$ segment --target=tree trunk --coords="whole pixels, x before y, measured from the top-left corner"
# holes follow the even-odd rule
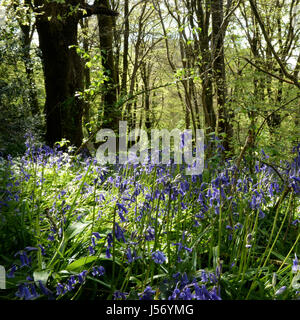
[[[88,32],[89,24],[88,17],[84,19],[80,20],[81,29],[83,34],[83,38],[82,42],[83,48],[86,53],[88,53],[90,49],[88,38]],[[86,128],[88,135],[90,134],[90,130],[89,129],[88,124],[90,121],[90,103],[86,100],[83,107],[83,127]],[[91,85],[91,81],[90,68],[86,66],[84,68],[84,89],[88,89]]]
[[[46,99],[45,105],[46,127],[46,143],[52,146],[56,142],[64,138],[70,141],[71,145],[80,146],[83,138],[82,125],[83,101],[75,96],[76,91],[83,91],[83,66],[80,58],[76,52],[76,48],[69,48],[77,44],[77,27],[78,19],[76,14],[71,13],[66,5],[61,5],[55,2],[44,4],[41,10],[44,14],[38,14],[36,18],[36,25],[39,38],[39,43],[42,54],[43,66],[45,79]],[[36,5],[41,5],[38,0]]]
[[[232,114],[226,108],[226,84],[225,73],[224,50],[224,41],[225,31],[222,25],[223,23],[223,0],[214,0],[211,7],[212,11],[212,48],[213,70],[213,74],[216,86],[217,99],[218,115],[218,133],[225,133],[225,138],[223,141],[223,146],[226,151],[231,151],[230,141],[232,137],[232,127],[230,121]]]
[[[128,0],[124,0],[124,34],[123,47],[124,45],[123,54],[123,67],[121,85],[121,94],[126,96],[127,92],[127,84],[128,64],[128,59],[129,39],[129,9]]]
[[[114,57],[113,52],[113,17],[107,16],[97,15],[98,19],[99,35],[101,52],[102,60],[102,65],[104,69],[104,74],[108,77],[104,84],[105,87],[103,97],[103,105],[104,109],[103,118],[103,125],[107,128],[118,130],[118,123],[121,118],[121,114],[120,110],[116,107],[117,99],[117,85],[115,67]],[[98,0],[96,4],[102,5],[109,8],[109,0]]]
[[[40,112],[36,87],[34,76],[33,63],[30,54],[31,41],[30,34],[30,25],[27,25],[20,23],[20,27],[22,31],[23,38],[22,40],[23,48],[23,52],[25,68],[26,75],[29,86],[29,96],[31,109],[31,113],[34,117],[34,115],[38,115]]]

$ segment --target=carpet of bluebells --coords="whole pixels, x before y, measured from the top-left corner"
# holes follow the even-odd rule
[[[0,290],[0,299],[105,300],[160,300],[299,299],[300,295],[299,238],[300,146],[293,149],[293,160],[276,166],[268,163],[268,156],[262,150],[257,161],[249,168],[244,161],[237,171],[233,161],[225,161],[217,157],[206,159],[204,172],[197,176],[184,176],[184,167],[177,165],[131,165],[100,166],[94,158],[76,156],[59,148],[37,147],[28,135],[26,153],[20,158],[0,158],[0,264],[6,268],[7,274],[6,290]]]

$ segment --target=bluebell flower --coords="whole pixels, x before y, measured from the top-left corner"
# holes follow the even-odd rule
[[[108,258],[108,260],[111,256],[109,248],[107,246],[106,251],[106,258]]]
[[[189,281],[188,277],[186,273],[187,272],[184,272],[181,278],[180,284],[180,288],[182,288],[186,286],[187,284],[188,286]]]
[[[113,237],[111,233],[108,233],[107,238],[108,248],[110,248],[112,246],[113,242]]]
[[[24,284],[20,284],[18,287],[18,290],[15,295],[19,298],[21,299],[30,300],[34,298],[34,297],[31,293],[28,287]]]
[[[150,241],[155,239],[155,232],[154,228],[150,227],[146,230],[145,239],[148,241]]]
[[[25,251],[22,250],[18,252],[15,255],[15,256],[20,255],[21,267],[26,266],[30,266],[30,259],[27,255]]]
[[[17,266],[15,265],[14,264],[7,275],[7,278],[13,278],[16,276],[14,274],[17,269]]]
[[[55,240],[54,235],[53,233],[49,234],[48,238],[47,239],[47,240],[52,241],[54,241]]]
[[[201,212],[197,214],[196,213],[195,217],[202,220],[203,219],[205,218],[204,214]]]
[[[115,291],[113,295],[114,300],[126,300],[126,295],[128,295],[128,294],[123,292],[117,291]]]
[[[207,273],[203,270],[202,269],[201,276],[201,281],[205,283],[208,282],[208,278]]]
[[[179,281],[180,275],[181,275],[180,272],[178,272],[172,275],[172,277],[177,281]]]
[[[77,283],[75,277],[72,275],[67,282],[66,287],[66,288],[68,291],[72,291],[75,287],[76,283]]]
[[[180,294],[180,290],[176,287],[172,293],[172,295],[168,297],[168,300],[176,300],[179,294]]]
[[[259,212],[259,218],[261,219],[265,218],[265,214],[261,209],[260,207]]]
[[[138,299],[143,300],[153,300],[153,295],[154,297],[155,292],[156,291],[152,290],[151,286],[147,286],[142,294],[138,294],[140,295],[140,298]]]
[[[179,298],[182,300],[191,300],[195,297],[192,293],[189,287],[187,287],[183,289],[180,293]]]
[[[278,289],[275,293],[276,296],[280,295],[285,292],[285,290],[288,288],[286,286],[282,286],[282,287]]]
[[[100,234],[98,233],[100,232],[95,232],[91,233],[97,238],[95,239],[100,240],[101,238]]]
[[[93,247],[91,246],[88,247],[89,253],[90,255],[94,255],[95,253],[95,251]]]
[[[81,284],[84,282],[87,274],[87,270],[83,270],[82,272],[78,274],[78,282]]]
[[[234,227],[235,230],[240,229],[242,229],[243,225],[241,223],[237,223]]]
[[[217,283],[217,279],[214,273],[209,273],[209,278],[211,283],[215,283],[216,284]]]
[[[164,254],[160,251],[155,251],[157,252],[153,252],[152,255],[152,259],[153,259],[155,263],[159,264],[163,264],[166,260],[166,258]]]
[[[292,271],[293,273],[297,273],[300,269],[300,267],[298,259],[296,253],[295,254],[295,259],[293,259]]]
[[[32,251],[37,251],[38,249],[39,248],[28,246],[23,249],[29,252]]]
[[[212,287],[214,288],[210,291],[210,299],[213,300],[221,300],[220,294],[217,294],[216,287]]]
[[[132,263],[134,260],[131,253],[131,249],[129,248],[128,247],[126,255],[128,260],[128,263]]]
[[[39,295],[37,292],[34,284],[29,284],[30,289],[32,297],[32,298],[36,298],[40,296]]]
[[[115,223],[115,235],[118,241],[121,241],[122,240],[125,244],[126,242],[124,234],[124,230],[120,227],[118,223]]]
[[[100,276],[104,275],[105,271],[105,268],[102,266],[97,266],[93,267],[92,271],[92,275],[95,276]]]
[[[196,281],[194,283],[195,292],[195,296],[196,300],[203,300],[202,298],[203,294],[201,289]]]
[[[125,206],[119,203],[117,203],[117,206],[119,210],[118,211],[119,216],[122,222],[125,222],[126,220],[123,215],[122,212],[126,214],[128,213],[128,211],[125,207]]]
[[[64,285],[63,285],[60,283],[58,283],[56,287],[56,294],[59,295],[64,294],[66,293],[66,289],[65,289]]]
[[[38,245],[41,250],[42,257],[43,256],[45,256],[46,255],[44,247],[42,245],[38,244]]]
[[[53,294],[51,290],[50,290],[46,287],[45,286],[42,282],[42,281],[39,280],[38,283],[39,283],[39,287],[44,295],[48,296],[51,299],[53,296]]]

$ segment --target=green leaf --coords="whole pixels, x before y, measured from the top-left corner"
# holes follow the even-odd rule
[[[49,270],[45,270],[43,271],[34,271],[33,274],[33,278],[35,282],[41,281],[45,286],[51,272]]]
[[[291,285],[293,288],[293,289],[298,290],[300,289],[300,274],[297,274],[293,279]]]
[[[66,269],[69,271],[75,271],[79,269],[89,263],[93,262],[98,259],[97,257],[93,256],[86,256],[88,257],[83,257],[71,263]]]
[[[91,224],[89,223],[76,222],[72,224],[66,229],[66,231],[65,235],[67,239],[70,239],[74,237],[78,234],[80,233]]]

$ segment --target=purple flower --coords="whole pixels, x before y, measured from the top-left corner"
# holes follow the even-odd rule
[[[98,233],[100,232],[95,232],[91,233],[97,238],[95,239],[100,240],[101,238],[100,234]]]
[[[83,270],[82,272],[78,274],[78,281],[81,285],[85,280],[87,272],[87,270]]]
[[[21,267],[26,266],[30,266],[30,260],[25,251],[20,251],[16,253],[15,256],[20,255]]]
[[[9,273],[7,274],[7,278],[14,278],[15,275],[14,274],[17,269],[17,266],[15,265],[13,265],[12,268],[11,268]]]
[[[15,295],[19,298],[21,299],[30,300],[34,298],[34,297],[31,293],[28,287],[24,284],[20,284],[18,287],[18,290]]]
[[[207,273],[203,270],[202,269],[201,276],[201,281],[205,283],[208,282],[208,278]]]
[[[113,239],[113,237],[111,233],[108,233],[107,237],[108,247],[108,248],[112,247]]]
[[[127,214],[128,212],[128,211],[125,207],[125,206],[119,203],[117,203],[117,206],[119,210],[118,211],[119,216],[122,222],[125,222],[126,220],[124,216],[123,217],[123,213]]]
[[[286,292],[284,291],[288,288],[286,286],[282,286],[282,287],[278,289],[275,293],[276,296],[280,295],[284,292]]]
[[[72,291],[75,287],[76,283],[76,280],[74,276],[71,276],[68,281],[66,285],[66,287],[68,291]]]
[[[90,255],[94,255],[95,253],[95,251],[93,247],[91,246],[88,247]]]
[[[131,253],[131,249],[129,248],[128,247],[126,255],[128,260],[128,263],[132,263],[134,261]]]
[[[46,255],[45,250],[43,246],[39,244],[40,245],[38,245],[41,250],[42,257],[43,256],[45,256]]]
[[[38,283],[39,281],[39,287],[44,295],[49,296],[47,297],[52,298],[53,294],[52,291],[51,291],[47,288],[46,288],[42,282],[42,281],[39,280]]]
[[[295,253],[295,259],[293,259],[292,272],[295,273],[300,270],[299,262],[297,257]]]
[[[128,260],[128,263],[131,263],[138,259],[139,259],[142,257],[138,257],[136,253],[136,250],[133,250],[133,254],[132,256],[131,248],[128,248],[127,251],[126,255]]]
[[[106,258],[108,258],[108,260],[111,256],[109,248],[107,246],[106,251]]]
[[[217,294],[216,287],[212,287],[214,288],[210,291],[210,300],[221,300],[220,294]]]
[[[119,291],[115,291],[113,295],[114,300],[126,300],[126,297],[127,293],[124,293]]]
[[[34,284],[29,284],[30,290],[33,298],[39,297],[39,294],[37,292]]]
[[[152,286],[147,286],[142,294],[139,294],[142,296],[138,299],[143,300],[153,300],[153,296],[155,293],[154,289],[153,291],[151,287]]]
[[[58,283],[56,287],[56,294],[58,295],[66,293],[66,290],[64,286],[60,283]]]
[[[150,241],[155,239],[155,232],[154,228],[150,227],[146,230],[145,239],[148,241]]]
[[[118,241],[121,241],[122,240],[125,244],[126,242],[124,235],[124,230],[120,227],[118,223],[115,223],[115,234]]]
[[[159,264],[163,264],[166,260],[166,258],[164,254],[160,251],[155,251],[157,252],[152,253],[152,259],[153,259],[155,263]]]
[[[259,218],[263,219],[265,217],[265,213],[260,209],[259,210]]]
[[[171,296],[169,296],[168,300],[176,300],[179,294],[180,294],[180,290],[176,287],[173,292]]]
[[[92,271],[92,275],[95,276],[100,276],[104,275],[105,271],[104,267],[102,266],[97,266],[93,267]]]
[[[180,293],[179,298],[182,300],[191,300],[195,297],[192,293],[189,287],[185,287],[187,288],[184,288],[182,292]]]
[[[29,247],[26,247],[23,249],[29,252],[32,251],[36,251],[39,249],[35,247],[27,246]]]

